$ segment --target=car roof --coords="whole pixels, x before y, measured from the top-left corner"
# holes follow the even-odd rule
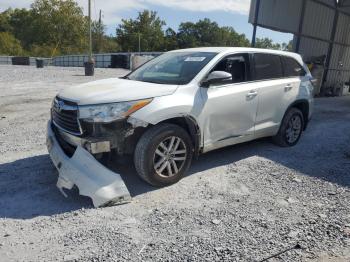
[[[250,52],[259,53],[265,53],[279,55],[291,57],[295,59],[300,63],[303,64],[303,63],[302,59],[300,55],[296,53],[286,51],[267,49],[258,48],[238,47],[198,47],[196,48],[191,48],[175,50],[171,51],[172,52],[213,52],[222,54],[226,54],[240,52],[247,52],[252,53]]]

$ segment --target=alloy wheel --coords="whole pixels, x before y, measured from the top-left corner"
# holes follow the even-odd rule
[[[288,143],[292,144],[296,141],[297,141],[301,133],[302,129],[302,120],[300,116],[298,115],[293,115],[289,121],[288,124],[286,131],[286,138],[288,142]]]
[[[165,138],[162,142],[160,142],[155,151],[153,159],[153,163],[154,169],[159,176],[168,178],[174,176],[181,170],[184,165],[186,161],[187,155],[187,150],[185,142],[179,137],[175,136]]]

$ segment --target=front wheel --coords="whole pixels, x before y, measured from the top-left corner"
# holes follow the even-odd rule
[[[164,123],[157,125],[146,131],[140,139],[137,144],[134,155],[134,161],[136,170],[141,178],[152,185],[157,186],[166,186],[178,182],[183,176],[190,166],[193,154],[193,145],[189,135],[184,129],[177,125]]]
[[[290,108],[286,113],[283,119],[279,130],[277,134],[277,135],[272,138],[274,142],[280,146],[284,147],[288,147],[293,146],[298,142],[301,136],[303,130],[304,124],[304,120],[302,112],[299,109],[295,108]]]

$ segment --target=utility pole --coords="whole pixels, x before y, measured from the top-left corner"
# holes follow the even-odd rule
[[[102,11],[100,8],[99,15],[99,46],[98,51],[101,52],[102,50],[102,39],[103,35],[102,24]]]
[[[91,19],[91,0],[88,0],[88,9],[89,25],[89,62],[93,61],[92,60],[92,30],[91,25],[92,27],[91,22],[92,24]]]
[[[141,35],[142,34],[138,33],[138,47],[139,55],[141,52]]]
[[[88,0],[88,10],[89,28],[89,52],[88,57],[89,57],[87,62],[84,62],[85,71],[85,75],[88,76],[93,76],[94,74],[94,70],[95,64],[92,55],[92,35],[91,12],[91,0]]]

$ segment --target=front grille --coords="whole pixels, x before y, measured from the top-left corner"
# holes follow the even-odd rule
[[[71,133],[80,135],[81,131],[78,120],[78,107],[76,103],[69,101],[56,97],[54,100],[52,109],[51,114],[52,112],[52,118],[53,122],[57,127],[62,129]]]

